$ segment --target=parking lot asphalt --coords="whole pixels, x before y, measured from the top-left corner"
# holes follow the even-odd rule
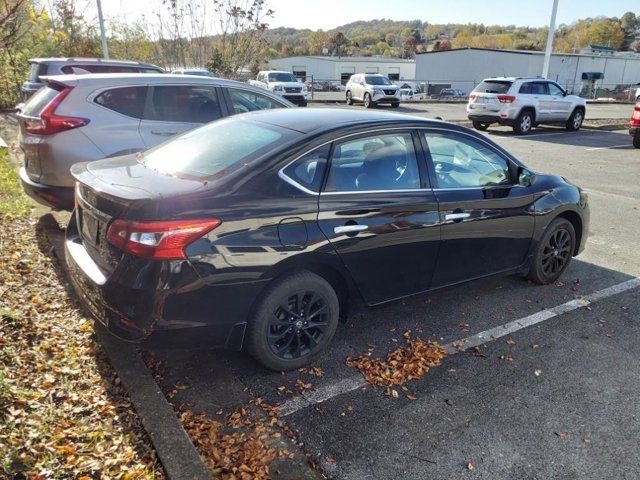
[[[169,391],[176,383],[187,387],[177,391],[173,403],[185,403],[214,417],[221,407],[227,412],[246,405],[255,395],[283,408],[282,420],[291,428],[302,448],[318,461],[327,476],[338,479],[435,478],[562,478],[637,479],[640,461],[637,454],[640,408],[636,398],[640,385],[640,365],[635,340],[640,332],[640,288],[635,280],[640,273],[638,238],[640,234],[640,152],[631,148],[631,139],[625,131],[610,132],[585,130],[570,134],[559,128],[540,128],[527,137],[515,137],[505,128],[493,128],[486,134],[536,170],[563,175],[589,191],[592,213],[590,235],[585,252],[574,260],[558,284],[538,287],[518,278],[493,278],[410,299],[350,317],[338,330],[332,345],[315,363],[324,373],[321,379],[299,371],[283,374],[266,371],[242,353],[210,350],[203,348],[154,350],[154,355],[165,363],[164,388]],[[382,356],[404,344],[403,332],[445,344],[532,316],[543,320],[481,345],[475,353],[454,353],[424,378],[405,384],[414,400],[401,393],[398,399],[383,395],[384,389],[366,385],[358,371],[346,365],[346,357],[360,355],[373,347],[373,356]],[[312,384],[305,395],[313,401],[301,400],[296,380]],[[544,312],[560,305],[571,305],[567,312],[548,317]],[[605,291],[589,304],[582,301],[587,295]],[[607,288],[624,285],[620,292]]]

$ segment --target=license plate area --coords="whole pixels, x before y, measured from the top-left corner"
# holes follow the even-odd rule
[[[92,245],[98,246],[100,243],[100,235],[101,223],[99,219],[95,216],[90,213],[87,209],[83,209],[81,217],[81,234],[84,241]]]

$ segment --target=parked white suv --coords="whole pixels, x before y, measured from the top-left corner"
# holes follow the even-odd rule
[[[346,104],[351,105],[356,101],[363,102],[365,108],[371,108],[380,103],[389,103],[393,107],[398,107],[401,99],[400,94],[400,88],[392,83],[389,78],[380,74],[365,74],[359,73],[351,76],[346,86]]]
[[[298,81],[292,73],[284,71],[260,71],[257,75],[256,80],[250,80],[248,83],[254,86],[266,89],[282,97],[299,106],[307,106],[307,88],[305,84]]]
[[[493,123],[512,126],[515,133],[521,135],[528,134],[533,127],[540,124],[564,124],[567,130],[576,131],[581,127],[586,111],[586,103],[585,99],[569,94],[556,83],[540,77],[499,77],[485,79],[473,91],[469,96],[467,108],[467,116],[473,123],[474,129],[485,130]]]

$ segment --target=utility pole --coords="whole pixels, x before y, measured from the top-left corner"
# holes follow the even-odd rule
[[[103,58],[109,60],[109,55],[106,36],[104,25],[104,21],[102,11],[101,4],[101,0],[96,0],[97,5],[97,9],[101,34],[102,48],[103,54]]]
[[[556,24],[556,17],[558,4],[558,0],[553,0],[553,6],[546,45],[546,47],[543,68],[542,77],[546,78],[548,77],[554,37]]]

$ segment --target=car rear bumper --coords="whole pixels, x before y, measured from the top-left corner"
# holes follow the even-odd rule
[[[82,238],[78,231],[76,215],[74,213],[67,229],[65,243],[65,260],[73,287],[92,317],[106,327],[111,334],[126,341],[162,347],[190,346],[195,344],[239,350],[242,346],[246,324],[252,301],[262,289],[266,281],[255,281],[224,286],[209,286],[196,272],[188,261],[167,261],[149,260],[131,256],[123,258],[113,272],[107,273],[96,264],[84,247]]]
[[[509,118],[504,118],[499,115],[479,114],[468,114],[468,119],[472,121],[476,121],[486,123],[498,123],[502,125],[506,125],[511,126],[514,124],[514,120]]]
[[[35,182],[29,178],[25,168],[21,167],[19,174],[23,189],[27,195],[39,203],[52,208],[60,210],[72,210],[74,203],[74,193],[72,187],[67,187],[53,186],[42,184]]]

